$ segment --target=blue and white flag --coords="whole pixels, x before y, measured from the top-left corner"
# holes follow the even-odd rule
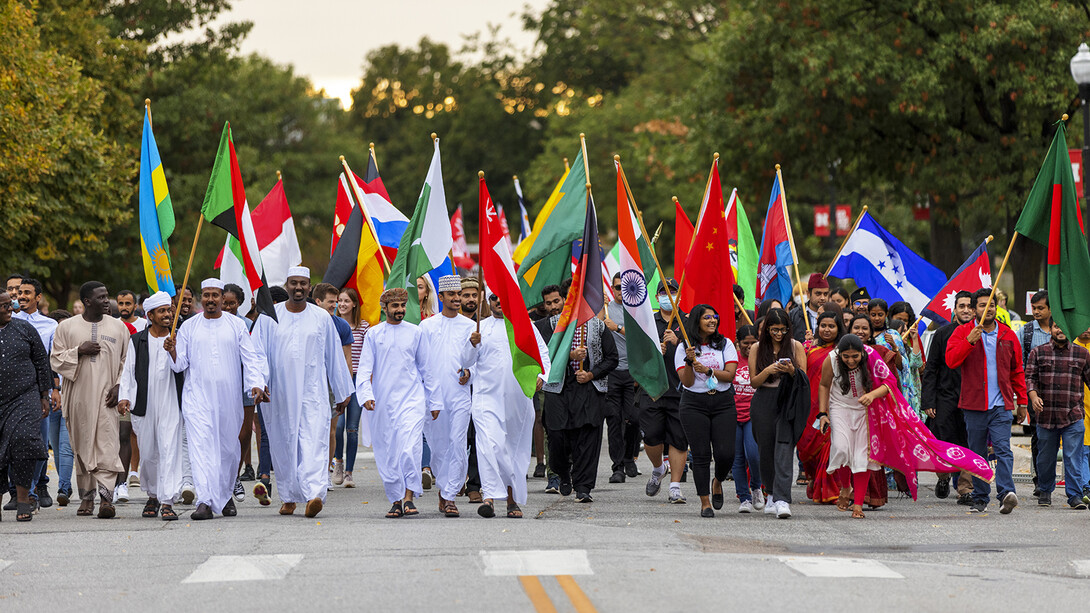
[[[519,205],[520,215],[520,229],[519,244],[531,234],[531,226],[525,205],[525,201],[518,178],[514,176],[514,185]]]
[[[943,287],[947,280],[941,271],[909,248],[878,224],[868,213],[864,213],[857,228],[849,238],[834,263],[829,276],[853,279],[858,286],[866,288],[871,297],[880,298],[891,304],[897,301],[907,301],[917,314],[921,313],[931,300]]]

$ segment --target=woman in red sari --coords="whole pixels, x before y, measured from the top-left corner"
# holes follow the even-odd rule
[[[817,316],[817,337],[806,342],[807,360],[807,375],[810,382],[811,404],[807,425],[797,445],[798,455],[806,473],[810,478],[807,488],[807,496],[816,503],[827,504],[837,501],[841,490],[841,485],[834,474],[829,474],[826,470],[829,461],[830,437],[828,432],[815,427],[818,417],[819,386],[823,365],[843,334],[843,320],[839,309],[827,305],[826,310]]]
[[[873,334],[873,323],[867,314],[860,314],[853,318],[848,332],[860,338],[886,365],[890,370],[895,372],[899,369],[901,362],[901,357],[899,353],[876,343]],[[883,469],[869,471],[869,482],[865,499],[866,504],[873,509],[883,506],[888,502],[889,484]],[[849,490],[851,483],[843,483],[840,497],[837,502],[838,509],[846,512],[850,509],[851,500]]]

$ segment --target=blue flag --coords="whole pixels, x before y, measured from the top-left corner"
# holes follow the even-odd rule
[[[932,299],[942,288],[947,280],[942,271],[910,249],[876,222],[869,213],[864,213],[855,232],[850,236],[833,265],[829,276],[853,279],[858,286],[866,288],[871,297],[880,298],[890,303],[903,300],[909,303],[917,314],[921,313]]]

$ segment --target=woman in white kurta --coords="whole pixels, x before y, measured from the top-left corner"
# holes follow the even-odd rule
[[[478,466],[485,502],[482,506],[491,504],[492,500],[507,500],[507,517],[522,517],[518,504],[525,504],[527,499],[527,472],[531,456],[532,433],[535,416],[532,398],[527,398],[513,374],[510,342],[502,313],[496,308],[497,302],[493,301],[493,316],[483,320],[480,325],[480,343],[475,347],[470,339],[465,344],[466,358],[473,372],[473,420],[475,428]],[[532,326],[546,373],[549,369],[548,349],[536,327]]]
[[[217,310],[217,317],[209,318],[207,312],[189,318],[178,328],[173,371],[186,373],[182,403],[192,475],[197,494],[198,513],[205,504],[212,512],[233,514],[235,510],[232,494],[241,454],[238,438],[243,419],[242,392],[265,388],[265,358],[256,348],[242,319]]]
[[[356,378],[357,399],[365,407],[376,464],[388,499],[393,505],[387,517],[401,517],[405,505],[410,507],[409,516],[416,513],[411,497],[422,495],[421,466],[423,426],[428,410],[428,399],[437,395],[432,377],[427,371],[426,344],[418,326],[398,319],[394,322],[389,318],[369,330],[359,360]],[[404,297],[399,312],[404,317]]]
[[[850,334],[842,337],[835,351],[831,352],[824,366],[819,389],[819,420],[822,428],[830,428],[830,448],[827,472],[834,473],[844,467],[851,473],[850,482],[843,470],[840,474],[841,499],[846,501],[849,482],[854,490],[853,518],[863,518],[862,506],[869,478],[868,470],[876,470],[881,466],[870,460],[870,442],[867,410],[873,401],[886,395],[888,391],[885,385],[878,385],[876,390],[867,367],[864,344],[859,337]],[[846,510],[841,502],[839,508]]]
[[[279,495],[283,504],[280,513],[289,516],[297,503],[307,503],[306,514],[311,518],[319,512],[326,496],[328,480],[326,459],[329,451],[330,389],[336,403],[340,404],[348,399],[354,391],[338,334],[331,316],[323,308],[304,302],[304,309],[299,313],[290,312],[287,302],[275,305],[277,321],[261,316],[255,326],[254,339],[261,346],[269,364],[269,402],[262,407],[262,415],[267,431]]]

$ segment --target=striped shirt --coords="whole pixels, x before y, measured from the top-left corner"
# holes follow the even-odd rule
[[[357,370],[359,360],[362,350],[366,333],[368,329],[369,325],[366,321],[361,321],[358,327],[352,329],[353,339],[350,352],[351,357],[352,375],[354,376]]]

